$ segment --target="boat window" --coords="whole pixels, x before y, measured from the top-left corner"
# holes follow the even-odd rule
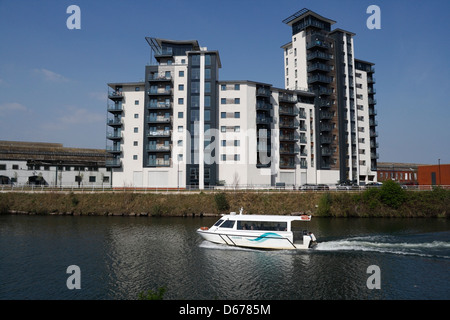
[[[218,220],[214,225],[214,226],[218,226],[223,223],[224,220],[222,219]]]
[[[287,222],[280,222],[260,221],[238,221],[237,228],[239,230],[256,230],[275,231],[287,231]]]
[[[235,223],[235,221],[233,220],[227,220],[219,227],[224,228],[233,228]]]

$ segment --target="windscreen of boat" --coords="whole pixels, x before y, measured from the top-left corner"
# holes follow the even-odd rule
[[[254,230],[273,231],[287,231],[287,222],[282,222],[260,221],[238,221],[237,225],[237,229],[240,230]]]
[[[217,227],[218,226],[220,225],[225,221],[222,219],[219,220],[213,225]]]
[[[221,226],[220,224],[220,228],[233,228],[236,221],[232,220],[226,220]]]

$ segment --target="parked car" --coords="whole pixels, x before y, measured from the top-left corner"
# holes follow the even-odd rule
[[[300,190],[329,190],[329,187],[327,185],[323,184],[316,185],[312,184],[305,184],[300,187]]]
[[[378,182],[370,182],[366,184],[365,187],[368,188],[373,188],[373,187],[377,188],[382,186],[382,183]]]
[[[359,186],[357,184],[346,181],[348,182],[343,182],[336,185],[336,189],[339,190],[359,190]]]

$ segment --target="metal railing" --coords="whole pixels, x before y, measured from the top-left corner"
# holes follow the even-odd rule
[[[16,184],[6,184],[0,185],[0,192],[34,192],[38,193],[51,192],[59,192],[63,193],[78,192],[134,192],[152,193],[171,192],[228,192],[226,191],[241,192],[361,192],[373,188],[378,188],[381,186],[351,186],[345,187],[333,185],[297,185],[287,184],[283,186],[259,185],[255,184],[247,185],[241,185],[227,184],[219,186],[206,186],[204,190],[199,190],[197,186],[175,187],[150,187],[123,185],[125,186],[111,186],[109,183],[99,184],[79,183],[76,182],[71,185],[64,185],[56,186],[52,185]],[[401,187],[407,191],[431,191],[437,188],[441,188],[446,190],[450,190],[450,185],[423,185],[405,186]]]

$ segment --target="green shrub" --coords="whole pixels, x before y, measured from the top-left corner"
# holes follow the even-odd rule
[[[331,213],[331,205],[332,201],[331,196],[329,193],[324,193],[319,200],[317,214],[321,216],[329,216]]]
[[[228,211],[230,208],[230,206],[227,199],[225,194],[223,193],[219,193],[215,195],[214,198],[216,205],[217,209],[219,212]]]
[[[391,180],[387,180],[389,181],[385,181],[380,189],[379,194],[381,202],[385,205],[392,208],[397,209],[405,202],[406,196],[405,192],[399,184]]]

